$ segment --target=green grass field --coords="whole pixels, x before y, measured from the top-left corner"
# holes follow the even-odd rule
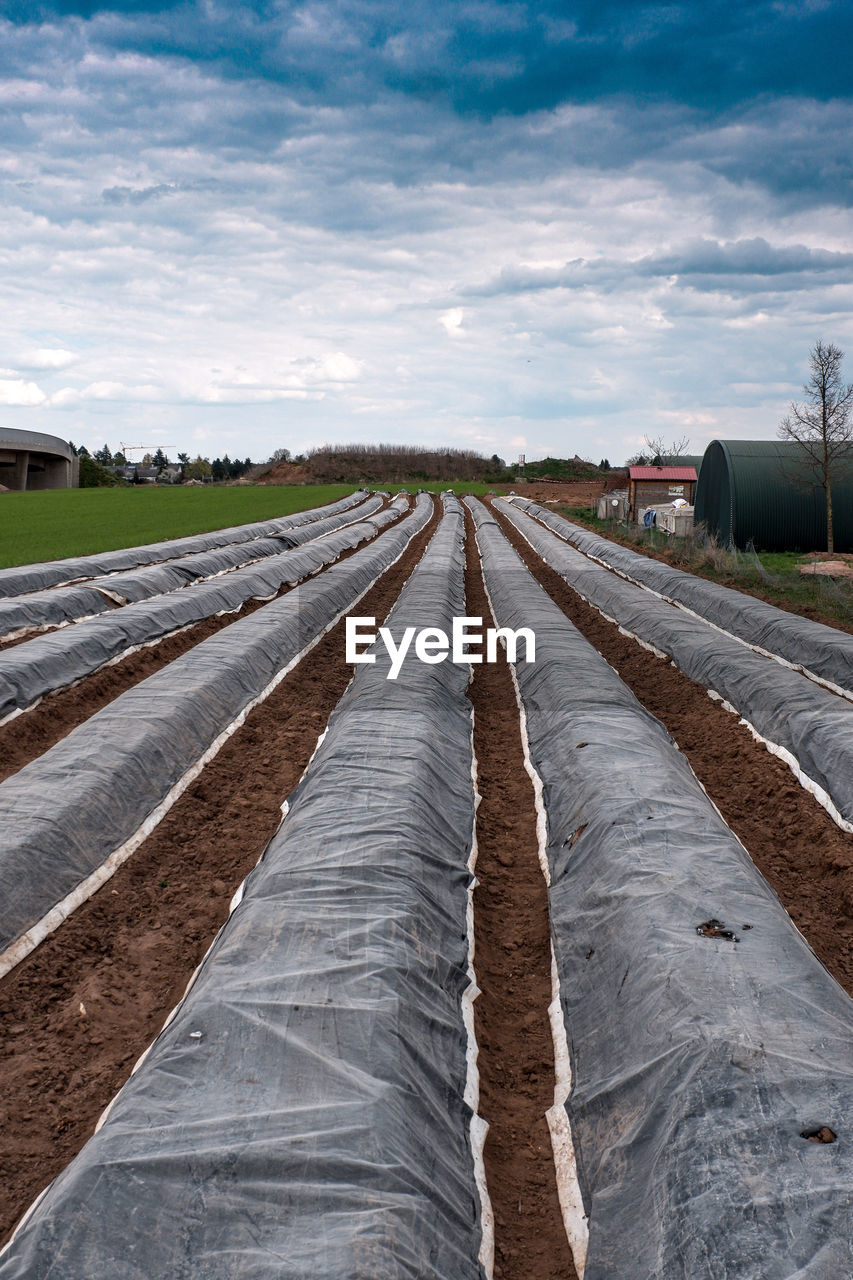
[[[354,491],[355,485],[330,485],[203,487],[139,486],[0,493],[0,568],[147,543],[271,518],[334,502]]]
[[[355,490],[354,484],[207,487],[137,486],[126,488],[94,488],[0,494],[0,568],[138,545],[281,516],[334,502]],[[392,494],[405,486],[412,494],[421,488],[437,493],[451,488],[458,494],[472,493],[480,497],[493,490],[493,485],[477,482],[451,484],[413,481],[404,486],[388,485]]]

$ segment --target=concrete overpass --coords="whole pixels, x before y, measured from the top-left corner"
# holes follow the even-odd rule
[[[40,433],[0,427],[0,484],[11,490],[40,490],[76,487],[79,479],[79,463],[68,442],[57,437]]]

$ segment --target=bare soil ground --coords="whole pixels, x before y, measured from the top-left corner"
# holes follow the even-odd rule
[[[800,575],[824,576],[835,578],[853,578],[853,554],[839,553],[820,552],[811,554],[809,563],[800,566]]]
[[[559,482],[536,481],[520,482],[513,486],[515,492],[527,499],[544,505],[557,506],[590,507],[593,501],[612,488],[616,482],[596,480],[587,480]]]
[[[546,884],[539,864],[533,787],[525,769],[515,692],[506,662],[476,666],[469,692],[474,708],[474,743],[481,800],[477,814],[477,887],[474,894],[475,967],[481,994],[474,1006],[481,1086],[479,1111],[490,1124],[484,1155],[496,1226],[495,1280],[577,1280],[558,1202],[552,1149],[545,1114],[554,1101],[554,1067],[553,1046],[547,1010],[551,999],[550,934]],[[485,627],[494,625],[483,584],[470,515],[466,515],[466,608],[469,615],[483,618]]]

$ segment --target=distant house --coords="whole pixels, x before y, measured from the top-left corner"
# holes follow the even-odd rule
[[[697,475],[695,466],[657,465],[631,465],[629,469],[629,485],[628,500],[630,512],[634,515],[643,508],[668,504],[679,498],[693,506]]]
[[[159,469],[154,466],[144,466],[140,464],[129,464],[125,465],[113,465],[106,468],[122,478],[132,482],[151,484],[180,484],[183,480],[183,470],[180,465],[172,464]]]

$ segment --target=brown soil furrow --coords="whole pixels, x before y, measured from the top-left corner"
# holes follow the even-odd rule
[[[488,1186],[495,1214],[496,1280],[568,1280],[575,1272],[558,1201],[553,1156],[545,1114],[554,1102],[554,1055],[547,1009],[551,999],[550,936],[547,890],[539,863],[533,786],[525,770],[517,702],[508,666],[504,662],[476,665],[469,692],[474,708],[474,741],[481,798],[477,814],[477,887],[474,892],[475,972],[481,993],[474,1006],[480,1080],[480,1112],[490,1125],[484,1153]],[[470,516],[467,512],[466,606],[468,614],[484,618],[484,626],[494,625],[484,588]]]
[[[126,1080],[134,1062],[157,1034],[227,915],[232,893],[256,862],[281,821],[281,805],[304,771],[318,738],[353,673],[344,660],[344,623],[342,619],[247,719],[129,861],[36,950],[0,982],[0,1159],[4,1172],[0,1194],[0,1239],[5,1239],[33,1198],[69,1161],[89,1137],[103,1108]],[[428,525],[358,604],[361,612],[385,618],[437,525],[437,509]]]
[[[74,685],[51,694],[29,709],[0,727],[0,783],[45,752],[87,719],[122,694],[214,634],[269,604],[271,600],[249,600],[236,612],[207,618],[180,631],[168,634],[156,643],[129,655],[120,661],[102,668]],[[367,544],[363,543],[358,547],[344,552],[333,564],[341,563]],[[276,594],[275,600],[287,594],[294,588],[285,583]]]
[[[853,836],[843,832],[796,780],[787,766],[753,739],[747,728],[708,696],[707,691],[669,663],[650,654],[584,602],[557,572],[545,564],[497,509],[491,508],[502,529],[535,577],[575,625],[614,668],[644,706],[664,724],[689,761],[694,772],[824,965],[853,996]]]

